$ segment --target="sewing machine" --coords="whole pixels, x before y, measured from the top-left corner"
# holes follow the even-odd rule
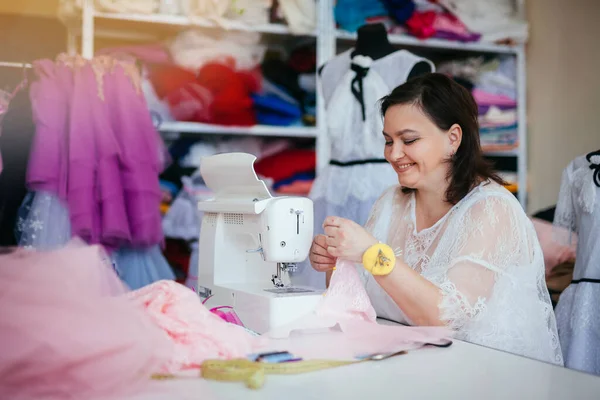
[[[258,178],[254,170],[255,155],[241,153],[227,153],[204,158],[201,163],[200,172],[207,186],[214,194],[214,198],[199,203],[198,208],[204,212],[199,241],[198,292],[201,297],[208,299],[205,304],[209,308],[217,306],[232,306],[246,328],[259,333],[292,321],[312,311],[322,297],[322,292],[308,288],[292,286],[289,273],[295,270],[296,264],[306,259],[313,239],[313,205],[310,199],[302,197],[273,197],[264,182]]]

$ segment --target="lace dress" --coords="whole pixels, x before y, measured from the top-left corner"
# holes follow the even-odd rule
[[[314,203],[315,235],[323,232],[322,224],[327,216],[333,215],[352,220],[362,225],[366,222],[373,204],[384,191],[397,183],[397,177],[394,171],[386,162],[383,155],[385,141],[382,134],[383,124],[378,105],[379,100],[397,86],[405,82],[414,66],[420,62],[427,62],[434,71],[432,63],[405,50],[401,50],[374,61],[370,57],[360,56],[351,57],[351,49],[328,62],[321,73],[321,83],[326,110],[327,130],[328,138],[331,143],[331,163],[320,171],[313,185],[310,196]],[[325,282],[324,274],[314,271],[307,262],[300,264],[293,282],[319,288],[324,288]]]
[[[561,295],[556,310],[559,335],[565,360],[565,366],[590,373],[600,375],[600,344],[598,340],[600,336],[600,185],[600,155],[591,156],[589,162],[585,156],[575,158],[564,171],[554,221],[556,226],[578,234],[577,253],[572,282]],[[570,242],[571,238],[559,234],[558,239],[562,242]]]
[[[457,339],[560,365],[563,363],[554,314],[544,279],[544,264],[542,251],[532,224],[513,195],[497,183],[482,183],[458,203],[432,227],[416,231],[414,194],[403,194],[399,187],[391,188],[377,201],[366,227],[377,239],[403,251],[404,262],[441,289],[443,298],[439,306],[441,318],[455,331]],[[392,299],[361,266],[357,266],[378,316],[402,323],[412,324]]]

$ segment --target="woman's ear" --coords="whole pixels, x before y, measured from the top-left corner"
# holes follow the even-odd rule
[[[450,127],[448,134],[449,143],[453,151],[453,153],[456,153],[461,143],[462,139],[462,129],[459,124],[455,124]]]

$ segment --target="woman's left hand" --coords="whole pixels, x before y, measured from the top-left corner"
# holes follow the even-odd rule
[[[350,220],[338,217],[327,217],[323,225],[325,234],[327,237],[327,250],[331,256],[342,259],[358,263],[361,263],[363,254],[367,249],[378,242],[375,238],[360,225]]]

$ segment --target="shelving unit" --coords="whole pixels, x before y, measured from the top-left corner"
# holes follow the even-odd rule
[[[181,133],[185,133],[224,135],[240,135],[245,136],[250,135],[254,136],[275,137],[317,138],[318,131],[316,127],[282,127],[261,125],[257,125],[249,127],[239,126],[222,126],[191,122],[165,122],[159,125],[159,131],[174,134]]]
[[[223,24],[204,18],[167,15],[158,15],[116,14],[100,12],[94,9],[93,0],[82,0],[81,14],[71,21],[67,21],[68,33],[68,49],[70,53],[77,53],[77,38],[80,37],[81,46],[80,51],[83,57],[90,58],[94,56],[94,42],[96,37],[122,38],[132,40],[157,40],[157,34],[193,26],[209,28],[218,28],[261,33],[267,35],[288,36],[293,34],[287,26],[279,24],[250,25],[234,21]],[[513,157],[517,159],[518,199],[525,208],[527,201],[527,143],[525,50],[523,45],[511,46],[488,43],[466,43],[436,39],[421,40],[407,35],[389,35],[389,41],[400,48],[421,49],[431,52],[457,52],[465,55],[478,53],[512,55],[517,61],[518,111],[518,147],[507,151],[489,151],[488,155],[496,157]],[[166,122],[160,125],[160,130],[171,137],[181,134],[218,135],[245,135],[283,137],[310,138],[316,140],[317,164],[319,169],[329,162],[329,145],[325,131],[323,112],[323,103],[319,92],[317,99],[317,127],[276,127],[270,126],[230,127],[184,122]],[[317,64],[321,65],[335,56],[341,45],[351,45],[357,35],[336,29],[333,13],[335,0],[318,0],[317,27],[316,32],[301,36],[316,38]],[[523,0],[519,0],[519,7],[523,10]],[[145,29],[137,29],[141,25],[148,25]],[[131,28],[134,22],[136,29]]]

